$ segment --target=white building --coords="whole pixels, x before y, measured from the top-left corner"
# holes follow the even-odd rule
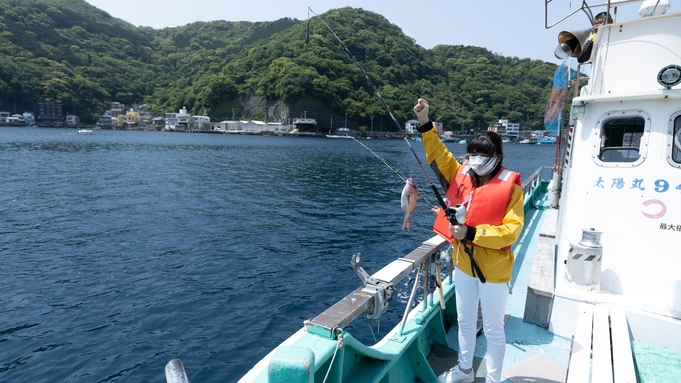
[[[531,138],[536,139],[540,139],[544,137],[545,133],[545,131],[540,130],[536,130],[531,133]]]
[[[497,132],[508,137],[517,138],[519,137],[520,128],[520,124],[518,123],[511,123],[507,120],[498,120],[498,125],[500,125],[504,127],[505,133],[501,132]]]
[[[80,118],[74,115],[70,114],[66,116],[66,126],[69,127],[78,127],[79,123],[80,124]]]
[[[435,126],[437,130],[439,135],[441,135],[443,132],[444,126],[442,122],[434,121],[433,120],[433,125]]]
[[[417,125],[418,127],[418,120],[411,119],[413,120],[410,120],[406,121],[405,126],[405,134],[410,135],[414,135],[418,134]]]
[[[211,126],[210,117],[205,115],[199,116],[200,115],[196,115],[191,117],[190,124],[190,130],[209,131],[211,130]]]
[[[254,134],[259,133],[260,133],[265,129],[267,125],[265,122],[256,120],[252,120],[248,121],[240,121],[241,128],[245,131],[245,132]]]
[[[418,130],[417,129],[418,124],[418,120],[410,120],[406,121],[405,126],[405,134],[410,135],[415,135],[419,134]],[[437,128],[438,134],[440,134],[443,132],[443,123],[441,122],[433,121],[433,125]]]
[[[506,128],[506,135],[510,137],[515,137],[515,138],[519,137],[520,133],[520,124],[518,123],[507,123]]]
[[[281,122],[270,122],[266,123],[262,121],[253,120],[245,121],[228,121],[214,122],[210,123],[210,130],[217,132],[228,133],[260,134],[267,133],[283,133],[287,131],[289,127],[285,127]]]

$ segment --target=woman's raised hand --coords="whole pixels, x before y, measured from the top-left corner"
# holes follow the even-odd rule
[[[428,114],[429,110],[429,105],[427,101],[421,98],[420,98],[414,108],[414,111],[416,115],[419,122],[419,125],[423,125],[427,123],[429,120]]]

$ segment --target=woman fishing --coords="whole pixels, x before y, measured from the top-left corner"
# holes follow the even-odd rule
[[[438,377],[440,382],[474,382],[473,360],[476,340],[476,322],[478,315],[478,299],[481,301],[484,334],[487,340],[487,372],[486,383],[500,383],[505,351],[504,315],[514,261],[511,245],[519,238],[524,222],[523,194],[519,174],[502,167],[503,151],[501,138],[495,132],[487,131],[476,134],[467,145],[468,162],[462,166],[442,142],[428,117],[429,106],[425,99],[419,99],[413,110],[417,117],[428,164],[434,169],[438,177],[450,181],[446,196],[452,206],[461,205],[468,211],[464,222],[450,223],[443,211],[439,212],[434,225],[434,231],[452,242],[452,254],[455,266],[456,300],[458,321],[459,363]]]

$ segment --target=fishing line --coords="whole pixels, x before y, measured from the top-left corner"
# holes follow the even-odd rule
[[[447,205],[428,174],[420,159],[411,145],[404,131],[394,116],[390,108],[378,91],[377,87],[373,83],[362,66],[357,60],[344,43],[323,19],[312,10],[309,6],[308,11],[312,13],[315,17],[321,21],[322,23],[334,36],[338,40],[345,51],[360,70],[376,95],[383,105],[386,111],[394,122],[402,137],[407,144],[422,170],[426,177],[432,189],[435,194],[442,209],[447,210]],[[309,41],[309,26],[310,20],[308,20],[308,25],[306,37],[306,41]]]
[[[398,170],[392,166],[384,159],[377,154],[371,149],[365,145],[355,138],[350,136],[347,137],[349,137],[356,142],[373,154],[376,157],[380,160],[389,168],[402,179],[403,182],[407,182],[407,178],[406,178],[400,174]]]
[[[398,170],[387,162],[384,158],[381,157],[371,149],[355,138],[351,136],[347,136],[359,144],[366,149],[382,162],[396,174],[403,182],[407,183],[407,178],[400,174]],[[436,205],[432,203],[423,195],[418,196],[423,199],[425,203],[426,203],[432,207],[435,207]]]

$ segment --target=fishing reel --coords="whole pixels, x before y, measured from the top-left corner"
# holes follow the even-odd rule
[[[452,225],[461,225],[465,224],[467,215],[467,209],[461,204],[456,204],[458,205],[447,207],[444,212],[446,217]]]

